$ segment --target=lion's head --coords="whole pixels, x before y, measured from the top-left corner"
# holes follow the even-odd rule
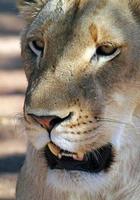
[[[47,161],[49,166],[48,180],[49,184],[53,184],[57,187],[61,187],[60,182],[64,188],[68,187],[74,189],[77,187],[91,188],[95,181],[94,185],[99,185],[101,180],[105,183],[107,179],[104,178],[113,170],[113,166],[117,163],[126,146],[129,147],[137,132],[135,121],[140,101],[140,2],[137,0],[99,0],[38,0],[32,1],[22,0],[18,2],[22,12],[27,21],[27,25],[22,36],[22,55],[24,59],[25,72],[28,80],[28,86],[25,99],[24,114],[26,123],[26,127],[29,139],[37,150],[45,152],[44,157]]]

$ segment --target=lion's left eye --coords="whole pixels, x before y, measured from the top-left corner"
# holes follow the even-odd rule
[[[36,56],[39,56],[43,53],[44,49],[44,42],[41,40],[34,40],[29,42],[29,47]]]

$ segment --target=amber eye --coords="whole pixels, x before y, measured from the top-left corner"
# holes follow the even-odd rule
[[[44,42],[41,40],[34,40],[29,42],[29,47],[32,51],[32,52],[38,56],[42,54],[44,50]]]
[[[110,56],[114,54],[114,53],[119,49],[112,44],[110,43],[106,43],[108,44],[104,44],[98,47],[96,51],[97,55],[100,56]]]

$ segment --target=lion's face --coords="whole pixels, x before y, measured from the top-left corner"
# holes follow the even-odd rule
[[[80,184],[85,177],[92,178],[92,182],[95,178],[92,171],[98,173],[101,180],[103,173],[105,177],[113,165],[115,165],[117,154],[123,146],[127,145],[127,134],[132,133],[133,127],[133,119],[140,100],[140,59],[139,54],[140,38],[139,15],[139,7],[134,5],[139,1],[100,0],[62,1],[51,0],[47,3],[43,1],[37,0],[37,2],[31,4],[23,5],[29,23],[23,34],[22,41],[22,53],[25,63],[25,70],[29,84],[27,88],[24,111],[27,124],[27,132],[31,141],[38,150],[42,149],[51,141],[54,145],[48,154],[57,157],[58,150],[60,165],[57,162],[53,169],[49,169],[49,180],[51,184],[55,176],[65,184],[63,175],[76,184]],[[99,166],[95,169],[85,170],[80,170],[80,162],[84,161],[83,155],[92,154],[94,158],[88,158],[92,161],[99,160]],[[103,156],[103,165],[100,169],[100,157],[97,152]],[[68,161],[68,174],[66,164],[60,162]],[[75,168],[75,162],[77,162],[79,167]],[[101,153],[101,149],[106,149],[102,152]],[[66,169],[65,173],[62,168]],[[46,150],[46,158],[48,153]]]

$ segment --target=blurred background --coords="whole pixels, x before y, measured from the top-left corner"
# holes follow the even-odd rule
[[[17,174],[23,162],[25,157],[26,143],[24,136],[21,135],[21,131],[19,131],[19,136],[17,132],[20,127],[18,127],[18,122],[15,122],[15,119],[22,111],[23,106],[25,89],[27,84],[23,69],[22,63],[20,55],[20,32],[24,24],[24,23],[20,17],[18,12],[16,8],[16,0],[0,0],[0,200],[14,200],[16,182],[17,178]]]

